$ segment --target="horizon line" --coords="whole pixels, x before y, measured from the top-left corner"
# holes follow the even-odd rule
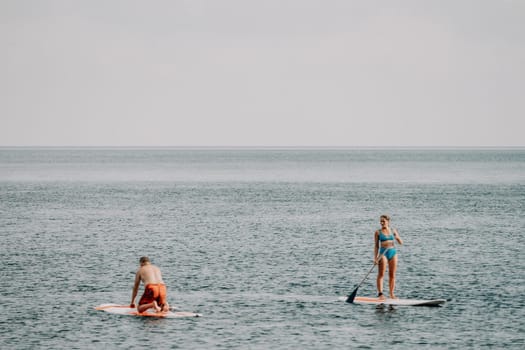
[[[313,146],[309,145],[291,146],[280,145],[276,146],[264,146],[258,145],[254,146],[238,145],[157,145],[155,146],[149,145],[91,145],[5,145],[0,145],[0,149],[152,149],[207,150],[276,150],[368,150],[386,150],[390,149],[399,150],[407,149],[422,150],[466,150],[471,149],[475,150],[484,149],[488,150],[493,149],[525,149],[525,146],[456,146],[403,146],[397,145],[373,146],[369,145],[359,146]]]

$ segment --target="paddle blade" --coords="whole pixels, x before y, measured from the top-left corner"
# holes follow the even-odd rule
[[[357,292],[357,291],[359,287],[356,287],[354,291],[347,297],[346,302],[350,303],[354,303],[353,302],[356,296]]]

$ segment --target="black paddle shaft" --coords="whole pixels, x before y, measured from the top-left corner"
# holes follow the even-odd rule
[[[349,296],[347,297],[346,302],[350,303],[354,303],[353,302],[356,296],[358,288],[362,285],[365,281],[376,265],[376,263],[375,261],[373,265],[370,269],[366,275],[363,279]],[[378,260],[383,256],[386,251],[385,249],[385,252],[384,252],[378,256],[377,260]]]
[[[354,303],[353,302],[356,296],[358,288],[362,285],[374,268],[375,266],[375,264],[374,264],[363,279],[350,295],[347,297],[346,302],[350,303]]]

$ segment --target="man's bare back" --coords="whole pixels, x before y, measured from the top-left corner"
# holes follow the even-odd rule
[[[142,266],[137,270],[136,277],[146,285],[149,284],[164,284],[161,273],[160,269],[156,266],[151,264],[147,264]]]

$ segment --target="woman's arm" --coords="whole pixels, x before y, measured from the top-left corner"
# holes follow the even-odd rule
[[[379,235],[378,231],[375,231],[374,236],[374,257],[373,259],[376,265],[378,263],[377,259],[379,250]]]
[[[394,236],[397,242],[401,245],[403,245],[403,241],[400,236],[397,230],[393,228]]]

